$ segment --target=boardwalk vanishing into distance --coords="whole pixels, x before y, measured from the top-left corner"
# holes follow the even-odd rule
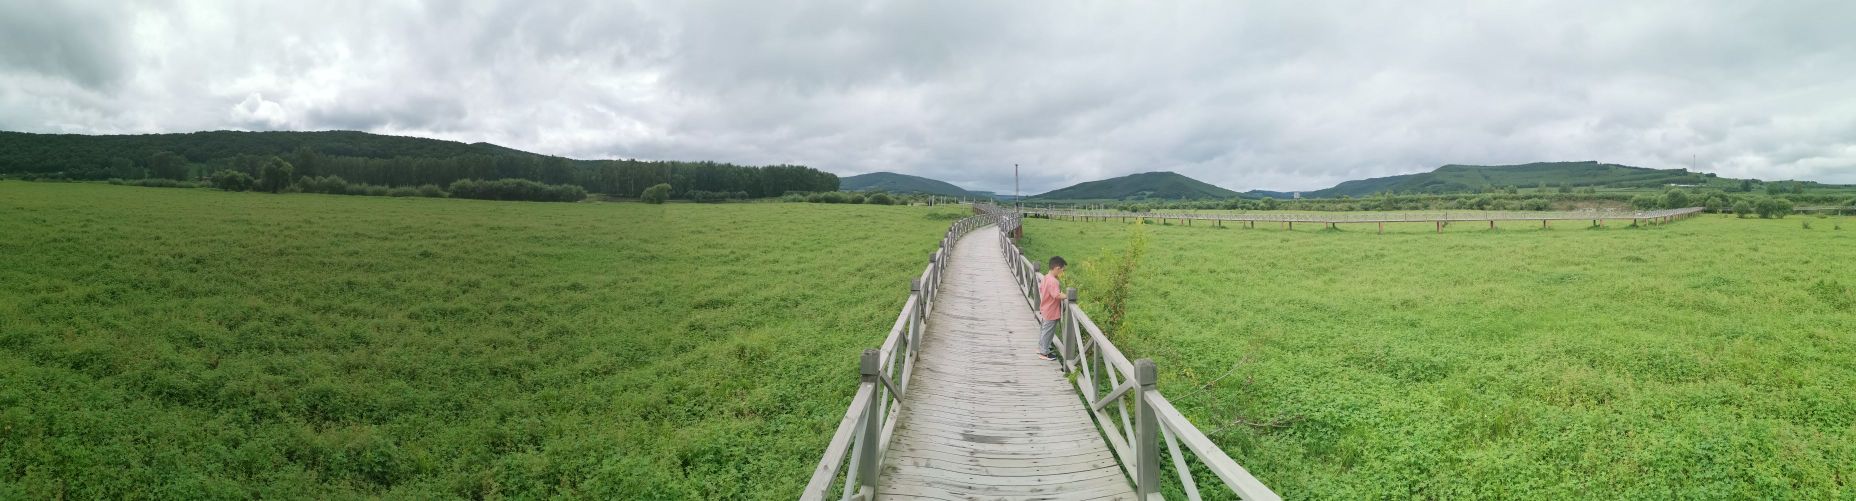
[[[899,317],[879,348],[866,350],[858,364],[861,383],[801,498],[810,499],[1162,499],[1162,471],[1171,470],[1165,490],[1196,501],[1202,489],[1192,471],[1210,471],[1219,485],[1241,499],[1271,500],[1280,498],[1230,458],[1171,405],[1155,386],[1157,372],[1151,360],[1128,360],[1076,304],[1074,288],[1064,300],[1059,362],[1043,361],[1035,355],[1038,327],[1035,316],[1037,268],[1015,245],[1020,216],[989,205],[975,205],[976,215],[953,223],[912,288]]]
[[[1106,442],[1097,433],[1089,413],[1056,362],[1042,360],[1034,353],[1040,329],[1033,311],[1024,307],[1011,271],[998,252],[998,227],[986,226],[956,243],[941,285],[943,294],[931,315],[914,370],[911,387],[902,400],[900,422],[885,461],[877,491],[882,498],[1059,497],[1070,499],[1134,499],[1134,494]]]

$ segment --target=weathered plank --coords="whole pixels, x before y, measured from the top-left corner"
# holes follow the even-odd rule
[[[912,378],[900,408],[900,418],[876,489],[881,497],[904,499],[1134,499],[1128,480],[1057,363],[1037,357],[1038,322],[1022,300],[1008,264],[997,255],[998,228],[975,229],[951,248]]]

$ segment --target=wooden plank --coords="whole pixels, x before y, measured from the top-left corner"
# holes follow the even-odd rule
[[[1059,463],[1022,466],[982,465],[970,463],[968,458],[960,458],[931,453],[903,457],[902,461],[917,467],[951,471],[973,474],[1001,476],[1035,476],[1056,473],[1068,473],[1119,467],[1114,457],[1102,456],[1071,456],[1078,459]]]
[[[942,274],[906,393],[898,410],[899,420],[877,487],[883,497],[937,499],[1079,499],[1114,498],[1133,499],[1133,490],[1083,404],[1057,364],[1036,357],[1039,324],[1017,284],[1011,264],[1000,257],[1000,230],[987,226],[973,231],[950,246],[937,271]]]
[[[1067,499],[1092,499],[1105,497],[1134,500],[1134,494],[1125,487],[1127,481],[1117,475],[1109,475],[1081,481],[1057,485],[1001,486],[965,484],[937,477],[906,475],[895,475],[895,481],[880,485],[878,491],[880,495],[923,495],[946,499],[1033,499],[1044,500]]]

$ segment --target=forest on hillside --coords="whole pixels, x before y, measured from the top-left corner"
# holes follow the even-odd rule
[[[352,183],[391,187],[446,186],[461,180],[523,179],[541,183],[575,185],[591,192],[634,198],[650,186],[662,183],[672,185],[671,197],[682,198],[693,192],[741,193],[754,198],[779,196],[791,192],[837,191],[839,182],[837,175],[798,165],[747,166],[714,162],[619,160],[580,160],[536,154],[484,143],[469,144],[432,139],[391,136],[349,131],[303,132],[257,132],[217,131],[196,133],[102,136],[0,132],[0,177],[84,180],[145,179],[201,180],[216,172],[230,170],[261,178],[261,169],[274,157],[288,163],[295,177],[335,176]]]

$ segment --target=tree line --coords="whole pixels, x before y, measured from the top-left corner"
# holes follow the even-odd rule
[[[715,162],[619,160],[579,160],[535,154],[482,143],[472,144],[351,132],[213,132],[124,136],[55,135],[0,132],[0,177],[82,180],[120,179],[130,181],[153,178],[201,182],[214,173],[231,170],[262,180],[262,169],[274,159],[293,165],[295,177],[341,177],[345,182],[388,187],[448,186],[460,180],[521,179],[543,184],[579,186],[584,191],[637,198],[645,188],[659,184],[672,185],[671,198],[683,199],[693,192],[707,199],[717,193],[754,198],[777,197],[790,192],[836,191],[839,182],[837,175],[798,165],[746,166]]]

